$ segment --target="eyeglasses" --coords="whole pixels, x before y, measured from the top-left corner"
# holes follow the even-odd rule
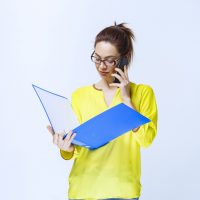
[[[94,56],[95,51],[93,51],[93,53],[91,55],[91,60],[95,63],[99,65],[100,65],[102,61],[104,64],[105,65],[108,67],[112,67],[116,65],[118,60],[119,60],[119,58],[115,59],[111,58],[106,59],[102,59],[99,57]]]

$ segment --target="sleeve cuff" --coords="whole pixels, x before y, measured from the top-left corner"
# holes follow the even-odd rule
[[[71,152],[68,152],[60,149],[60,153],[61,157],[65,160],[69,160],[73,158],[74,154],[74,152],[75,150]]]

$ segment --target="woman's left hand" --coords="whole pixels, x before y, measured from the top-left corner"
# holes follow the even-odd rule
[[[114,76],[121,82],[119,83],[111,83],[108,85],[112,86],[116,86],[120,88],[120,90],[121,96],[123,100],[128,99],[132,98],[131,97],[130,90],[130,82],[128,76],[127,68],[128,67],[124,66],[124,73],[120,68],[116,67],[115,70],[121,75],[119,75],[116,73],[111,75]]]
[[[135,105],[134,107],[133,103],[130,103],[131,96],[130,91],[130,82],[128,76],[128,74],[126,66],[124,66],[124,72],[119,68],[115,68],[116,71],[119,72],[120,75],[116,74],[112,74],[112,76],[115,76],[118,80],[119,78],[120,83],[112,83],[108,84],[111,86],[115,86],[120,87],[121,96],[123,100],[124,101],[128,100],[128,105],[132,107],[132,108],[136,110]],[[136,127],[138,128],[132,129],[134,132],[139,131],[137,130],[141,127]]]

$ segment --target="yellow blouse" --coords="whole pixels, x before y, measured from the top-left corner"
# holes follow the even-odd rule
[[[75,149],[74,152],[67,152],[60,150],[60,154],[64,160],[75,159],[69,177],[69,183],[68,198],[73,199],[95,199],[118,198],[136,198],[140,196],[141,187],[140,178],[141,174],[140,147],[148,147],[152,142],[156,135],[157,127],[157,107],[153,90],[149,85],[131,83],[130,82],[131,90],[131,99],[136,108],[136,110],[145,116],[151,119],[151,122],[141,126],[137,132],[130,131],[113,140],[106,145],[96,150],[90,150],[86,148],[75,145]],[[80,123],[81,124],[100,113],[122,102],[120,95],[120,88],[117,89],[114,97],[109,107],[106,105],[104,97],[103,91],[95,89],[93,85],[77,88],[72,94],[72,107]]]

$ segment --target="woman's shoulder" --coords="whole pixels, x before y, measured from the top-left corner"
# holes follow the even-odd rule
[[[137,83],[137,84],[134,82],[130,82],[130,87],[135,90],[143,92],[146,91],[152,91],[153,90],[151,86],[149,84],[141,83]]]
[[[154,102],[155,100],[155,96],[154,91],[150,85],[148,84],[141,83],[137,84],[132,82],[130,83],[131,87],[131,94],[134,100],[136,101],[138,100],[140,102],[144,101],[147,102]]]
[[[85,94],[89,91],[90,91],[92,86],[90,85],[84,85],[86,86],[81,86],[76,88],[76,89],[73,90],[72,95],[81,95]]]

